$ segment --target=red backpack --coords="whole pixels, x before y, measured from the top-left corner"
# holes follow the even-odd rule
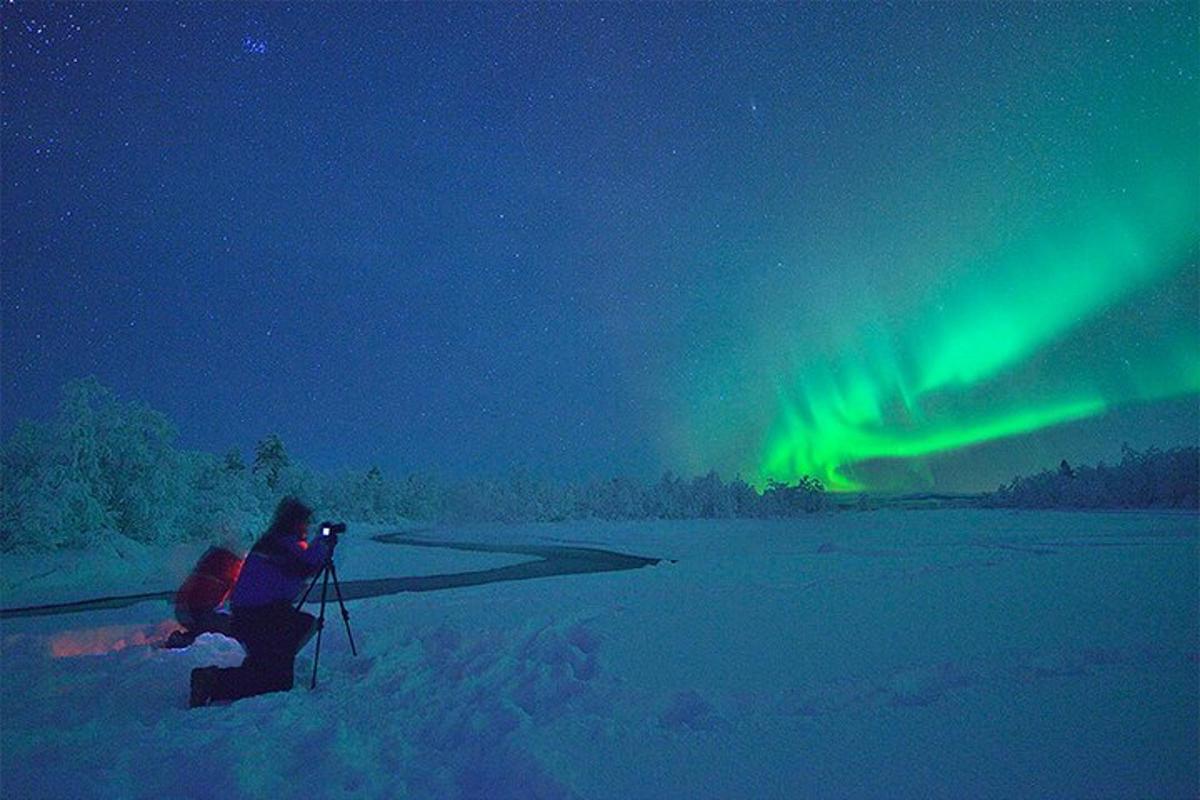
[[[175,596],[175,615],[178,621],[189,629],[207,629],[216,610],[228,597],[236,582],[244,560],[226,548],[212,546],[206,550]]]

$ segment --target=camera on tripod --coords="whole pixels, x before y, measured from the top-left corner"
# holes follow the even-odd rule
[[[320,524],[320,534],[323,536],[328,536],[341,534],[345,532],[347,528],[346,523],[336,523],[325,521]]]
[[[325,563],[317,572],[294,608],[299,611],[318,582],[321,582],[320,610],[316,623],[317,627],[316,642],[313,661],[313,672],[310,688],[316,688],[317,665],[319,661],[329,585],[332,579],[335,594],[345,626],[352,654],[358,655],[350,628],[349,619],[350,615],[345,606],[333,558],[333,549],[337,543],[337,535],[346,532],[347,524],[324,521],[319,526],[320,536],[327,539],[329,547]]]

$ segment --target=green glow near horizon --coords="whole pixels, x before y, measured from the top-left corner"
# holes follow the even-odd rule
[[[1186,163],[1167,165],[1133,195],[1141,201],[1119,208],[1083,207],[1072,217],[1059,216],[1036,236],[1025,238],[991,260],[960,268],[961,282],[927,299],[924,313],[902,330],[878,330],[867,341],[832,362],[801,365],[780,389],[779,410],[767,440],[758,470],[761,480],[815,476],[836,492],[870,488],[852,473],[859,462],[927,456],[1098,415],[1115,406],[1200,391],[1200,360],[1193,325],[1162,332],[1169,339],[1138,363],[1113,366],[1098,358],[1069,361],[1065,374],[1052,376],[1059,386],[1012,396],[1011,378],[1028,364],[1134,293],[1195,264],[1197,191]]]

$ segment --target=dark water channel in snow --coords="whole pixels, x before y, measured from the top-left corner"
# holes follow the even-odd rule
[[[490,583],[567,575],[635,569],[658,564],[660,560],[598,549],[553,545],[493,544],[426,540],[412,537],[404,532],[372,537],[382,543],[477,552],[532,556],[533,560],[496,568],[438,575],[349,580],[339,575],[343,600],[363,599],[407,592],[422,592],[482,585]],[[121,608],[152,600],[174,601],[175,590],[98,598],[67,603],[0,609],[0,619],[74,613]],[[320,592],[313,592],[309,599],[310,604],[319,602]]]

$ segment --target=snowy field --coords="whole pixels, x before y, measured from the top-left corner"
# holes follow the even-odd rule
[[[185,651],[145,645],[171,630],[169,605],[157,600],[118,610],[6,619],[0,625],[0,796],[15,798],[411,797],[416,798],[1195,798],[1200,792],[1200,684],[1197,517],[1191,514],[956,511],[823,513],[796,520],[609,523],[449,528],[423,532],[423,538],[589,546],[676,561],[636,570],[548,578],[350,602],[358,656],[352,656],[338,616],[326,624],[317,690],[308,690],[312,645],[298,657],[296,690],[193,711],[185,708],[189,669],[207,663],[236,664],[242,656],[237,643],[209,634]],[[102,554],[87,570],[14,558],[4,567],[3,606],[169,589],[202,548]],[[342,580],[465,571],[521,562],[525,557],[376,544],[354,526],[338,553]]]

